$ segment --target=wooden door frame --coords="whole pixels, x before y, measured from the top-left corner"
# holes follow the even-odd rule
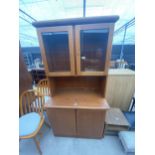
[[[50,77],[57,76],[68,76],[75,75],[75,67],[74,54],[74,50],[73,33],[73,27],[71,26],[59,26],[55,27],[49,27],[41,28],[37,28],[37,33],[38,37],[41,50],[41,53],[45,67],[45,71],[47,76],[52,76]],[[70,71],[63,71],[57,72],[49,71],[46,55],[45,49],[44,46],[42,37],[41,33],[44,32],[64,32],[64,31],[66,32],[67,30],[68,34],[69,49],[69,53],[70,67]]]
[[[113,37],[114,25],[113,23],[103,23],[99,24],[92,24],[76,25],[75,28],[75,34],[76,40],[75,44],[76,50],[76,60],[77,74],[83,76],[101,76],[106,75],[108,74],[108,70],[111,56],[112,42]],[[108,40],[107,48],[106,52],[105,65],[105,69],[102,71],[86,71],[88,72],[81,71],[81,63],[80,54],[81,56],[80,47],[80,30],[84,30],[97,29],[105,29],[103,28],[107,28],[109,29]]]

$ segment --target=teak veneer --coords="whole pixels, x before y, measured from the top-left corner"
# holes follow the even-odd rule
[[[103,137],[104,133],[105,114],[109,106],[105,98],[105,94],[107,79],[111,53],[114,24],[119,18],[118,16],[106,16],[102,17],[90,17],[60,20],[36,22],[32,24],[37,28],[37,32],[43,60],[51,94],[51,99],[48,100],[45,106],[54,134],[58,136],[69,136],[93,138],[99,138]]]
[[[45,108],[61,108],[78,109],[84,109],[101,110],[105,110],[109,109],[109,106],[105,98],[104,98],[96,92],[90,91],[84,90],[86,91],[76,90],[68,90],[64,91],[62,90],[58,92],[57,93],[57,94],[51,98],[46,102]]]
[[[105,115],[106,110],[110,108],[106,100],[96,93],[92,92],[87,92],[75,91],[73,92],[61,92],[56,95],[47,101],[45,108],[47,109],[47,113],[50,121],[52,125],[53,129],[55,135],[64,136],[88,137],[91,138],[100,138],[103,136]]]

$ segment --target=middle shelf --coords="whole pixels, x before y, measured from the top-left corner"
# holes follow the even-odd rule
[[[45,108],[63,108],[80,109],[87,109],[102,110],[109,109],[109,106],[105,98],[103,98],[100,94],[95,91],[91,90],[71,89],[60,89],[62,90],[58,90],[55,95],[51,98],[48,99],[45,105]]]

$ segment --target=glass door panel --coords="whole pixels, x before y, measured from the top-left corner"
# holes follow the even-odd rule
[[[70,76],[75,74],[74,53],[73,31],[73,30],[72,26],[61,26],[59,27],[54,27],[40,28],[37,30],[39,38],[39,42],[44,63],[46,71],[47,76]]]
[[[91,30],[81,30],[80,33],[80,48],[81,56],[80,54],[81,67],[81,71],[87,72],[94,71],[103,71],[105,67],[106,55],[108,39],[108,33],[109,35],[108,29],[93,29]]]
[[[43,42],[45,50],[46,57],[48,66],[49,72],[59,72],[70,71],[70,62],[69,49],[68,32],[43,32],[42,34]]]
[[[77,73],[78,75],[91,76],[102,76],[107,74],[108,72],[108,66],[110,59],[110,55],[112,43],[112,39],[114,26],[111,24],[110,23],[108,24],[98,23],[100,24],[92,24],[82,25],[78,25],[75,27],[76,43],[76,59]]]

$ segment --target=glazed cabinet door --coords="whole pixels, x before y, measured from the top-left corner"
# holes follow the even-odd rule
[[[112,42],[113,31],[114,27],[113,24],[90,24],[86,25],[79,25],[75,26],[76,48],[76,59],[77,73],[78,75],[95,76],[101,76],[106,75],[108,71],[108,67],[110,59],[111,50]]]
[[[39,39],[39,43],[40,45],[42,56],[44,63],[47,76],[70,76],[75,74],[74,58],[73,43],[73,31],[72,26],[57,26],[59,27],[54,27],[38,28],[37,31]]]

